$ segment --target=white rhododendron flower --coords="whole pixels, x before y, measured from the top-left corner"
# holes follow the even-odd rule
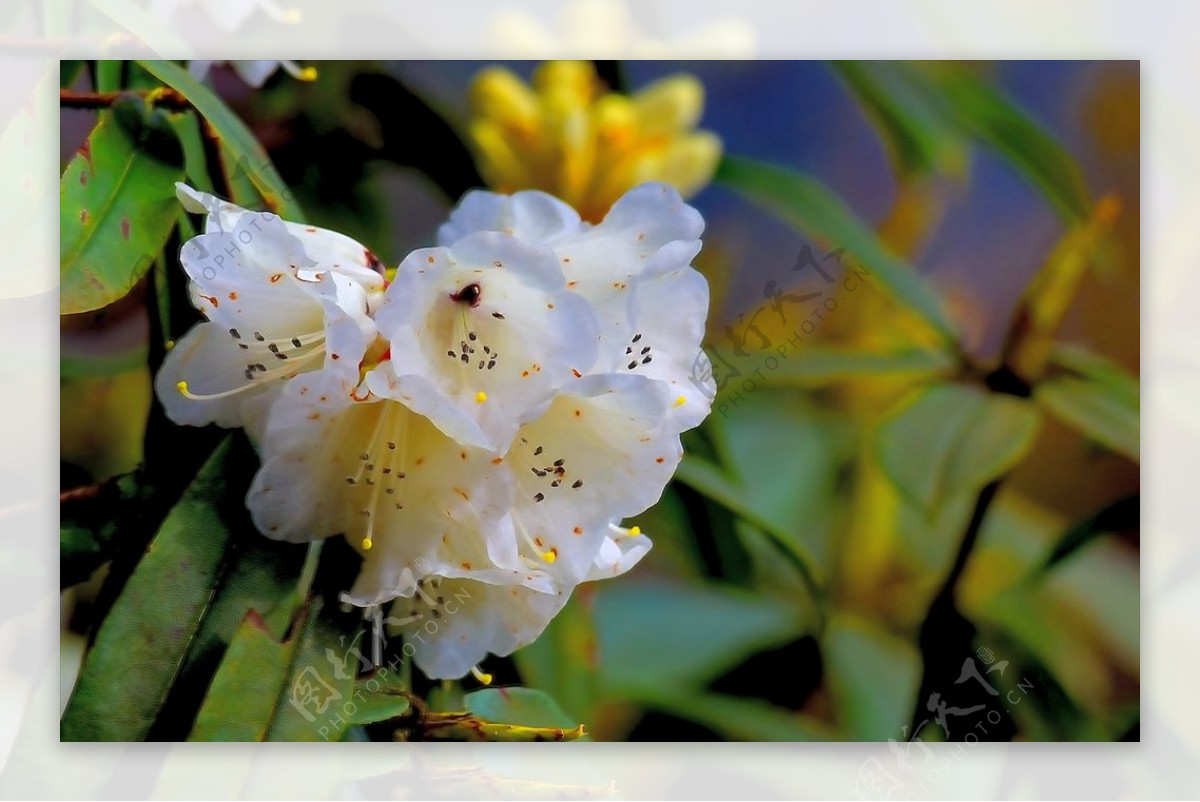
[[[623,195],[598,225],[588,225],[565,203],[539,191],[522,191],[510,196],[480,190],[468,193],[439,231],[439,241],[447,244],[476,231],[502,231],[549,246],[559,259],[569,288],[586,298],[596,311],[601,323],[602,345],[593,372],[631,372],[667,382],[673,393],[673,414],[682,432],[699,424],[708,413],[715,388],[711,370],[696,370],[708,361],[701,347],[709,301],[707,281],[689,264],[699,251],[703,220],[672,188],[662,184],[644,184]]]
[[[383,291],[382,266],[366,247],[339,233],[282,221],[276,214],[251,212],[181,184],[176,186],[180,200],[190,212],[207,214],[204,232],[183,245],[179,258],[189,277],[189,297],[208,320],[197,325],[170,350],[156,379],[156,390],[169,417],[178,424],[244,427],[257,437],[267,410],[287,378],[328,365],[353,384],[357,378],[357,360],[340,360],[339,350],[360,351],[375,337],[374,324],[368,313]]]
[[[199,80],[203,80],[208,74],[214,64],[228,64],[241,79],[248,85],[255,88],[261,88],[278,69],[282,68],[290,75],[298,80],[309,82],[317,79],[317,70],[311,66],[303,67],[293,61],[261,60],[233,60],[224,62],[207,60],[193,60],[188,63],[189,72]]]
[[[479,232],[446,247],[416,250],[402,262],[376,316],[379,332],[391,343],[392,357],[385,369],[373,375],[370,388],[378,394],[395,395],[457,440],[504,453],[520,424],[540,414],[561,387],[591,368],[596,358],[597,325],[595,313],[583,299],[569,291],[554,253],[542,245],[502,233]]]
[[[208,318],[171,351],[157,384],[173,420],[249,427],[263,458],[246,500],[256,526],[271,538],[299,542],[343,534],[363,559],[358,578],[341,598],[370,612],[390,603],[389,626],[406,637],[406,652],[430,678],[459,678],[491,654],[505,656],[536,639],[582,582],[614,577],[632,568],[652,546],[637,526],[618,525],[656,504],[683,455],[679,435],[708,414],[711,376],[694,380],[708,303],[707,284],[689,264],[699,249],[703,220],[667,186],[647,185],[631,191],[595,226],[584,223],[570,207],[544,193],[470,193],[439,232],[440,246],[412,252],[386,287],[369,250],[339,235],[285,223],[182,189],[188,208],[210,212],[205,234],[184,246],[183,261],[193,283],[192,297]],[[222,270],[212,263],[215,254],[226,254]]]

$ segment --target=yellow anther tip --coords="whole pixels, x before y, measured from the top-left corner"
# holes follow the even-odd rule
[[[481,404],[487,401],[488,397],[486,393],[482,391],[478,391],[475,397],[475,402]]]
[[[494,679],[492,674],[484,672],[474,665],[470,670],[472,674],[482,685],[491,685]]]
[[[554,549],[546,552],[541,555],[544,560],[548,563],[552,564],[556,562],[557,558],[557,553]]]
[[[309,82],[317,80],[318,76],[318,72],[316,68],[309,66],[303,68],[297,76],[299,80]]]
[[[629,528],[628,532],[630,536],[640,536],[641,532],[640,526],[634,526]]]
[[[165,347],[168,351],[174,348],[176,344],[175,340],[168,339],[165,344]]]
[[[177,391],[181,394],[188,394],[188,382],[181,380],[176,383],[176,387]]]
[[[371,538],[364,538],[362,542],[362,548],[365,550],[369,550],[373,547],[373,542]]]
[[[680,407],[686,403],[686,397],[680,394],[675,400],[673,406],[676,407]]]

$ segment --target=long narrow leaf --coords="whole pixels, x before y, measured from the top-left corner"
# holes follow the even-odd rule
[[[936,295],[919,274],[882,244],[872,230],[815,178],[781,166],[764,163],[742,157],[726,156],[721,162],[715,180],[734,189],[775,214],[807,235],[820,238],[835,246],[844,248],[898,298],[924,317],[948,342],[953,342],[957,336]]]

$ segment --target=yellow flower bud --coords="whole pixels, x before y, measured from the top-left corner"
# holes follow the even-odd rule
[[[536,188],[554,195],[574,206],[585,219],[598,223],[618,197],[639,183],[660,181],[674,185],[686,198],[710,182],[721,153],[721,141],[713,134],[694,130],[703,110],[703,85],[691,75],[675,75],[654,83],[632,96],[607,91],[590,61],[551,61],[535,69],[531,88],[505,68],[489,67],[477,75],[471,90],[472,119],[468,127],[480,173],[492,188],[502,192]]]

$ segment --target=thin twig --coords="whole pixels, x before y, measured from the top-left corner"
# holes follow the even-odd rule
[[[105,92],[79,92],[60,88],[60,106],[72,108],[91,109],[109,108],[120,98],[131,95],[142,97],[152,104],[179,111],[188,110],[193,107],[185,96],[173,89],[166,87],[145,91]]]

